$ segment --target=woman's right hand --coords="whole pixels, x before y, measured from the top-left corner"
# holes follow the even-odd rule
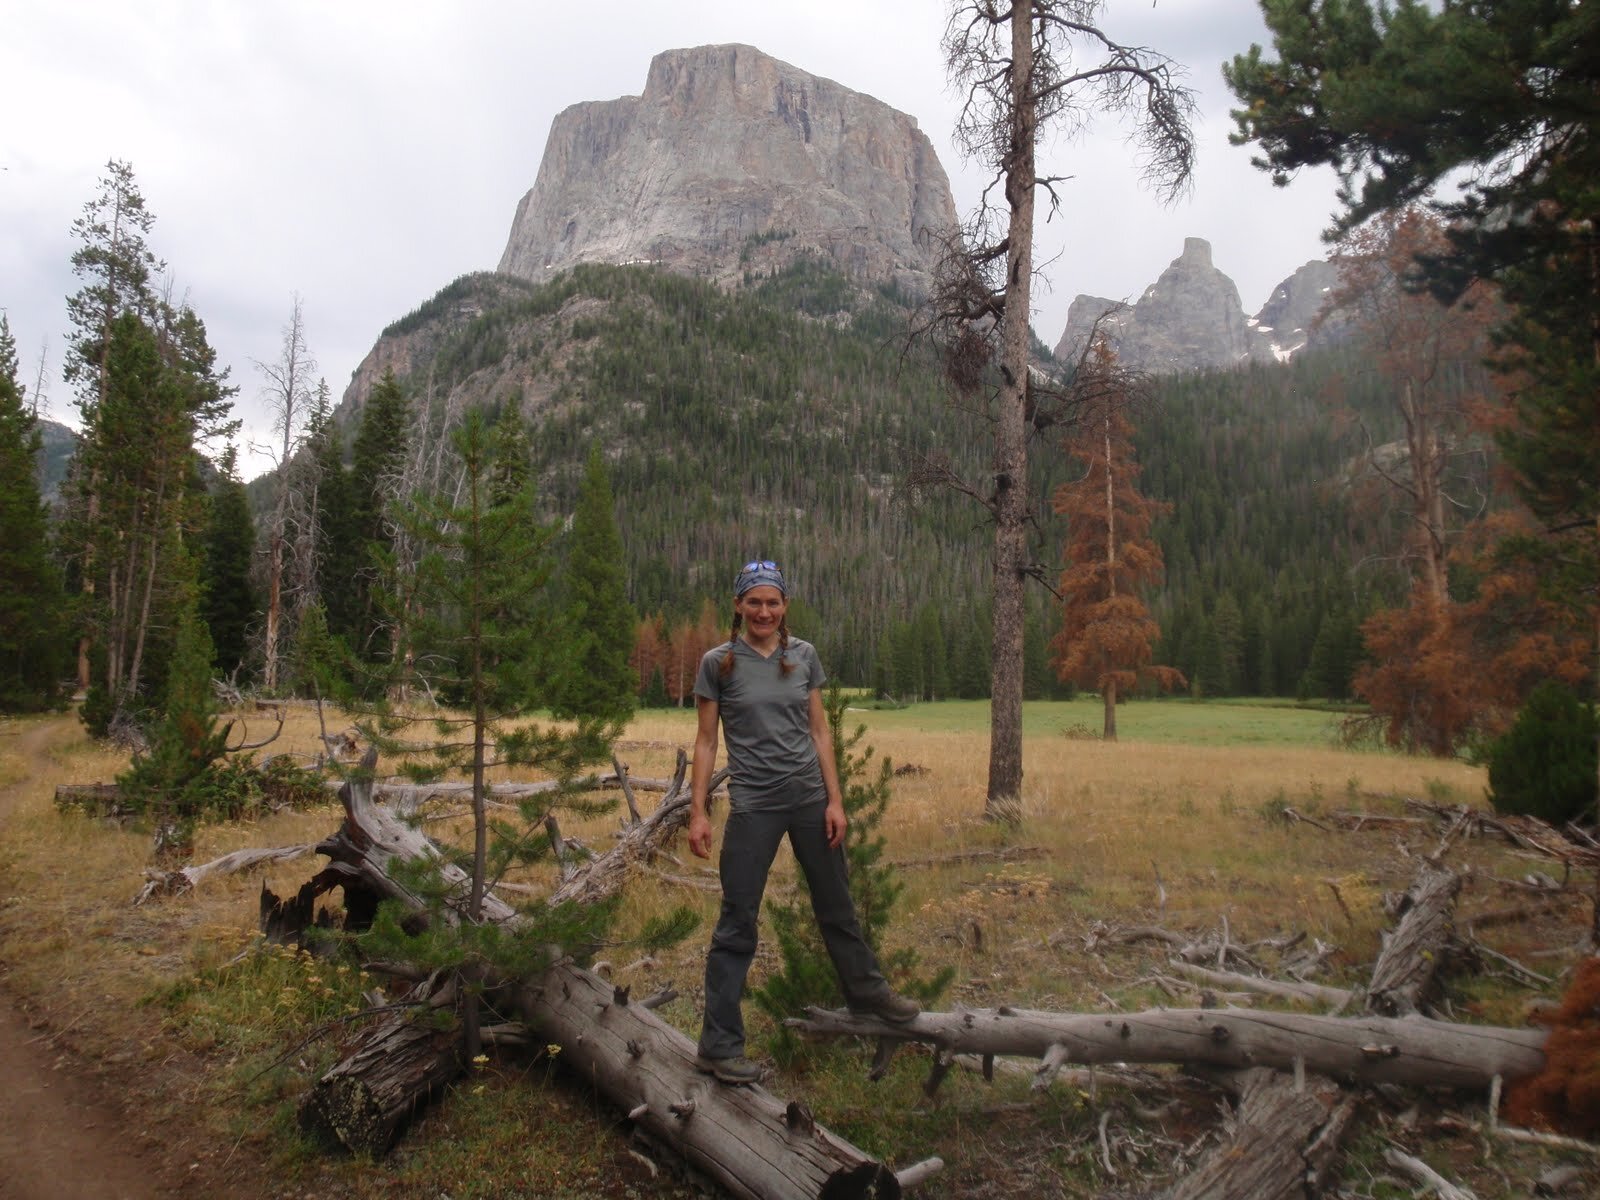
[[[704,812],[695,811],[690,814],[688,829],[688,843],[691,851],[695,856],[709,859],[712,841],[712,828],[709,819]]]

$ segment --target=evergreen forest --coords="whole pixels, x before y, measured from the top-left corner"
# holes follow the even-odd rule
[[[30,532],[7,598],[8,707],[56,703],[74,656],[92,730],[153,719],[184,628],[203,628],[215,677],[274,694],[393,695],[400,668],[438,699],[454,700],[449,663],[424,680],[419,640],[434,621],[414,583],[434,537],[408,516],[419,502],[450,512],[463,480],[456,439],[469,414],[485,421],[482,463],[497,502],[526,504],[532,541],[517,612],[540,635],[517,668],[518,702],[568,715],[620,718],[636,704],[686,704],[699,654],[727,634],[728,587],[740,563],[757,556],[782,562],[794,593],[790,629],[816,643],[832,677],[893,702],[988,696],[991,537],[985,507],[934,479],[984,479],[989,445],[983,403],[952,393],[935,347],[911,335],[918,313],[910,298],[804,258],[729,287],[647,266],[583,265],[539,286],[498,274],[465,275],[385,330],[338,407],[319,382],[296,304],[280,363],[264,365],[282,438],[276,470],[246,486],[236,474],[230,404],[238,385],[216,370],[200,316],[157,295],[147,213],[129,167],[115,162],[80,223],[72,358],[84,431],[63,479],[50,475],[10,352],[4,357],[8,527]],[[1458,632],[1502,658],[1509,712],[1542,672],[1583,684],[1582,610],[1541,593],[1536,566],[1506,575],[1505,537],[1478,535],[1517,510],[1499,471],[1485,323],[1398,287],[1394,279],[1436,227],[1417,216],[1393,223],[1376,243],[1343,247],[1357,334],[1277,363],[1121,382],[1115,425],[1139,481],[1141,655],[1151,666],[1119,698],[1158,694],[1288,697],[1341,704],[1389,692],[1392,712],[1411,704],[1402,664],[1426,640],[1398,617],[1420,580],[1460,607]],[[1116,560],[1114,539],[1068,528],[1094,454],[1082,416],[1031,433],[1032,576],[1025,634],[1026,696],[1064,696],[1088,678],[1062,637],[1068,574],[1082,597],[1086,565],[1063,561],[1077,544]],[[1428,748],[1453,753],[1472,724],[1468,699],[1460,716]],[[1080,365],[1056,363],[1036,344],[1042,370],[1069,394]],[[1507,630],[1557,630],[1533,653]],[[1390,254],[1387,282],[1359,279]],[[1406,346],[1426,346],[1426,366],[1407,361]]]
[[[906,699],[986,695],[988,670],[986,529],[980,511],[959,496],[910,482],[920,461],[946,455],[971,476],[983,472],[982,421],[952,402],[929,353],[905,341],[913,314],[898,296],[860,289],[816,263],[804,262],[735,291],[646,267],[583,267],[538,289],[496,276],[464,276],[383,335],[407,343],[413,371],[397,381],[423,403],[476,405],[524,413],[543,507],[553,520],[573,511],[588,445],[603,444],[622,540],[627,597],[636,611],[670,629],[695,623],[709,601],[722,613],[733,570],[751,556],[781,560],[796,592],[795,632],[817,642],[828,667],[845,682]],[[1148,495],[1171,506],[1155,528],[1169,568],[1151,599],[1164,631],[1160,656],[1183,669],[1197,694],[1345,697],[1360,648],[1355,626],[1379,602],[1404,594],[1404,573],[1385,557],[1394,521],[1360,510],[1357,461],[1364,450],[1360,430],[1331,413],[1327,395],[1351,364],[1352,352],[1331,350],[1279,365],[1160,379],[1134,419]],[[1061,527],[1049,514],[1049,496],[1071,470],[1059,444],[1042,440],[1036,453],[1037,548],[1047,582],[1060,572]],[[1045,649],[1060,622],[1049,589],[1036,588],[1029,613],[1029,694],[1060,694]],[[1381,403],[1356,392],[1375,427],[1388,431]],[[366,410],[349,397],[337,417],[358,428]]]

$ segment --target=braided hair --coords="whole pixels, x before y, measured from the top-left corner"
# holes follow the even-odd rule
[[[732,619],[728,649],[719,667],[718,677],[724,680],[731,676],[734,669],[735,661],[733,650],[742,626],[742,615],[736,610]],[[790,674],[795,665],[786,658],[789,640],[786,616],[780,620],[778,631],[779,639],[778,663],[781,674],[786,677]]]

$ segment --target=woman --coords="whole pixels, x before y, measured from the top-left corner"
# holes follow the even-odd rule
[[[757,918],[769,869],[785,833],[806,878],[818,925],[851,1011],[897,1022],[911,1021],[920,1010],[916,1002],[891,991],[860,928],[849,891],[842,844],[847,824],[820,687],[825,677],[813,646],[787,633],[787,587],[776,562],[760,560],[747,563],[736,579],[731,639],[703,655],[696,682],[698,724],[693,763],[689,847],[698,857],[709,858],[713,835],[707,812],[707,793],[717,751],[719,721],[728,746],[730,807],[719,864],[723,900],[705,969],[705,1016],[697,1055],[699,1067],[727,1084],[759,1081],[762,1069],[746,1059],[740,997],[757,941]]]

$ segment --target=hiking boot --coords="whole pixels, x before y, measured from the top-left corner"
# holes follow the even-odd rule
[[[880,994],[850,1002],[848,1006],[850,1012],[856,1015],[876,1017],[891,1023],[901,1024],[913,1020],[922,1011],[919,1003],[915,1000],[891,991],[886,991]]]
[[[763,1068],[741,1056],[712,1058],[697,1054],[695,1064],[700,1072],[712,1075],[721,1082],[733,1085],[746,1085],[759,1083],[764,1074]]]

